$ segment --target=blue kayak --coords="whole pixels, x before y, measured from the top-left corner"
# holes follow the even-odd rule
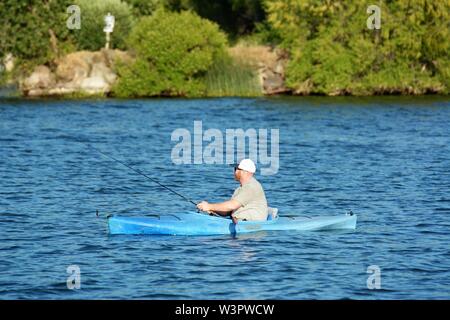
[[[196,212],[179,214],[155,215],[151,215],[144,217],[134,217],[108,216],[108,225],[110,234],[138,234],[161,235],[209,235],[240,234],[261,231],[295,230],[302,231],[332,230],[337,229],[356,229],[357,216],[351,213],[337,216],[305,217],[288,217],[278,216],[275,208],[275,214],[269,214],[267,221],[240,221],[236,224],[228,217],[219,217]]]

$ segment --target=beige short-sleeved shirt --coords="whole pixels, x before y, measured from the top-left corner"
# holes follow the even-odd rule
[[[234,218],[241,220],[245,219],[249,221],[254,220],[266,220],[268,213],[268,207],[267,202],[264,191],[260,183],[256,179],[252,177],[250,181],[239,187],[234,191],[232,198],[237,201],[242,205],[239,209],[235,210],[232,214]]]

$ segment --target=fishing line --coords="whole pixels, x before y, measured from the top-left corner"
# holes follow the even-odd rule
[[[193,204],[196,206],[198,204],[193,201],[187,197],[180,193],[164,185],[157,180],[143,173],[139,170],[134,168],[127,164],[111,156],[92,146],[88,144],[81,142],[79,142],[94,150],[106,157],[114,161],[119,163],[128,168],[132,170],[138,174],[143,176],[162,187],[176,195]]]

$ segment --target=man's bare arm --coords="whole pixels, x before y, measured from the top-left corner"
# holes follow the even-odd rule
[[[210,210],[217,212],[230,212],[239,209],[241,206],[241,204],[237,201],[233,199],[227,201],[219,203],[211,203],[209,204]]]
[[[209,203],[205,201],[203,201],[197,205],[198,208],[203,211],[208,211],[206,212],[212,211],[218,214],[223,215],[227,215],[231,214],[232,211],[236,210],[241,207],[241,204],[237,201],[233,199],[227,201],[219,203]]]

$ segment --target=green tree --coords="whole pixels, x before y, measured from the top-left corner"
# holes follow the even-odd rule
[[[449,92],[449,42],[450,0],[437,1],[427,0],[402,0],[377,3],[381,10],[381,30],[371,30],[367,28],[367,4],[356,0],[337,1],[325,0],[266,0],[265,4],[270,25],[282,38],[282,46],[288,50],[291,56],[287,69],[287,84],[298,93],[339,94],[363,94],[404,93]]]
[[[123,64],[118,67],[119,80],[114,89],[115,95],[120,96],[196,96],[203,95],[206,89],[203,76],[213,63],[216,57],[224,53],[226,45],[226,36],[220,32],[217,25],[207,20],[201,18],[192,12],[184,11],[180,13],[169,12],[164,10],[158,10],[151,17],[142,17],[130,34],[129,44],[136,56],[135,62],[131,64]]]
[[[69,34],[66,24],[67,15],[66,8],[70,5],[70,1],[66,0],[30,0],[26,1],[18,0],[2,0],[0,3],[0,58],[3,58],[5,54],[10,53],[23,62],[36,63],[46,63],[58,54],[61,42],[68,40]]]
[[[166,6],[167,0],[124,0],[133,7],[133,11],[136,17],[137,16],[141,16],[150,15],[159,8]]]

